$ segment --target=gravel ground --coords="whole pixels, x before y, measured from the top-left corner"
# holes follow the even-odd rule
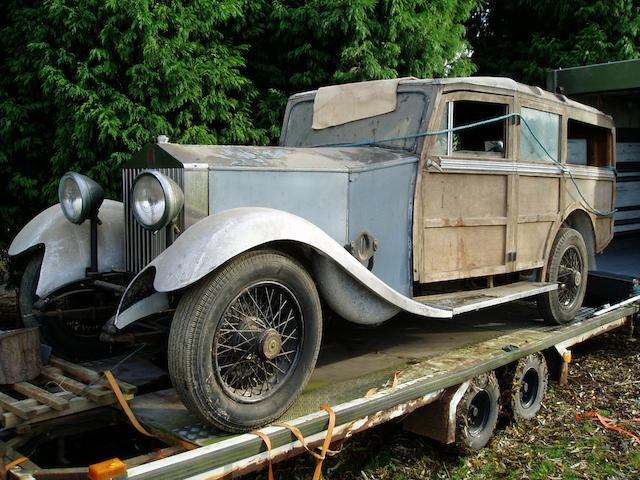
[[[534,420],[516,425],[502,425],[490,444],[477,453],[465,457],[438,443],[402,431],[400,424],[385,425],[355,436],[345,444],[340,454],[325,461],[324,478],[353,480],[456,479],[640,479],[640,446],[627,436],[604,428],[591,419],[577,420],[576,415],[595,410],[607,417],[617,419],[619,426],[640,435],[640,424],[627,421],[640,416],[640,342],[620,332],[604,335],[574,349],[568,386],[561,387],[552,382],[540,413]],[[314,463],[310,457],[301,457],[275,465],[275,479],[310,479]],[[266,472],[247,476],[249,480],[266,479]]]

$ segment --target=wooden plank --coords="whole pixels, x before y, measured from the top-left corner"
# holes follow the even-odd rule
[[[109,384],[100,373],[82,366],[64,360],[57,357],[52,356],[49,361],[50,365],[56,367],[75,378],[88,383],[92,381],[105,386]],[[118,384],[123,393],[135,393],[137,387],[122,381],[118,380]]]
[[[53,396],[65,399],[66,400],[70,400],[70,399],[75,397],[76,396],[72,393],[74,392],[65,391],[62,391],[58,392],[52,393]]]
[[[458,217],[441,217],[439,218],[424,219],[424,227],[427,228],[453,227],[464,226],[483,226],[488,225],[492,226],[499,225],[506,225],[509,217],[468,217],[464,218]]]
[[[58,418],[89,410],[101,407],[112,405],[115,401],[113,397],[106,396],[97,401],[90,400],[84,397],[75,397],[69,400],[70,408],[63,411],[56,411],[45,405],[41,405],[38,410],[39,414],[31,419],[25,420],[20,418],[12,413],[6,413],[0,418],[0,422],[4,428],[13,428],[22,424],[32,424],[37,423],[55,418]],[[130,394],[125,396],[128,401],[133,397]]]
[[[540,282],[529,282],[523,281],[498,287],[424,296],[414,298],[414,300],[427,304],[453,310],[454,315],[484,308],[543,293],[557,288],[557,284]]]
[[[65,410],[69,408],[69,401],[55,396],[41,388],[26,382],[15,383],[12,388],[16,391],[24,395],[34,399],[59,411]]]
[[[101,390],[96,391],[96,386],[87,387],[87,385],[65,376],[57,370],[51,367],[42,367],[41,376],[58,384],[62,388],[81,396],[85,396],[95,401],[98,401],[106,396],[114,397],[112,392],[101,387],[97,387]]]
[[[20,401],[10,396],[0,392],[0,406],[5,410],[12,413],[22,419],[29,419],[34,417],[37,412],[32,409],[26,408],[20,405]]]

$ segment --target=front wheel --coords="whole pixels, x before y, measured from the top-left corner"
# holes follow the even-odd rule
[[[73,360],[84,360],[100,358],[109,352],[109,346],[99,340],[102,327],[106,319],[99,315],[89,316],[85,319],[80,319],[51,316],[35,315],[33,311],[44,252],[39,250],[31,257],[23,273],[18,294],[18,306],[23,325],[27,327],[39,327],[43,342],[51,346],[55,354]],[[57,311],[62,313],[66,311],[98,304],[96,298],[89,291],[54,301],[47,306],[47,311]]]
[[[168,355],[171,378],[180,397],[190,411],[216,427],[235,432],[247,431],[266,424],[281,416],[299,395],[308,380],[315,365],[320,346],[322,323],[320,301],[313,280],[303,267],[291,257],[275,251],[252,251],[237,257],[192,288],[181,298],[171,327]]]
[[[569,228],[562,228],[559,232],[552,248],[547,269],[547,281],[552,282],[558,282],[558,289],[541,295],[538,300],[538,307],[542,317],[550,324],[564,324],[573,320],[582,304],[585,295],[588,271],[588,259],[586,246],[581,234],[576,230]]]

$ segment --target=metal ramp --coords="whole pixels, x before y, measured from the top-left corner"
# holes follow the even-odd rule
[[[516,300],[534,296],[554,290],[558,287],[557,283],[535,282],[522,281],[502,286],[490,288],[441,294],[429,295],[414,298],[415,301],[432,306],[437,308],[451,310],[454,316],[456,315],[510,302]]]

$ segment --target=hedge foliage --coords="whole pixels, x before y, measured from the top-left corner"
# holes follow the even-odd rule
[[[427,77],[448,74],[470,75],[474,68],[469,59],[464,24],[481,0],[377,0],[329,1],[204,0],[184,1],[158,0],[11,0],[0,3],[0,172],[2,182],[0,249],[35,212],[56,201],[57,180],[67,169],[86,173],[106,187],[111,198],[120,198],[120,165],[134,152],[161,133],[180,143],[232,143],[265,144],[277,140],[287,95],[324,84],[402,76]]]
[[[640,2],[636,0],[486,0],[484,8],[477,11],[470,20],[468,34],[474,53],[473,58],[479,69],[478,74],[496,74],[513,77],[526,83],[546,86],[545,78],[547,70],[599,63],[640,58]]]

